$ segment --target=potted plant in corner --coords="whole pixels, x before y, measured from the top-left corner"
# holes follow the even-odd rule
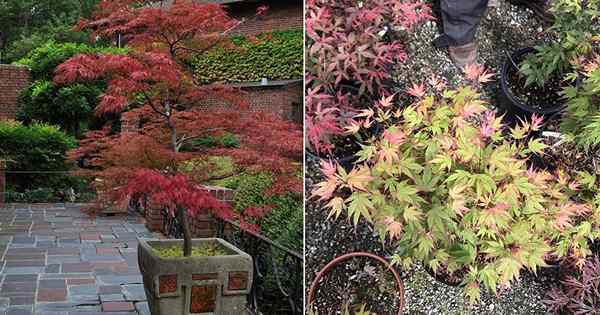
[[[167,175],[151,170],[139,170],[130,179],[128,183],[121,191],[122,197],[143,194],[154,204],[167,208],[171,214],[177,216],[183,231],[183,240],[140,240],[138,251],[138,261],[150,310],[153,315],[181,315],[205,313],[220,314],[243,314],[246,308],[246,295],[250,292],[253,276],[253,262],[250,256],[226,241],[215,238],[192,239],[188,219],[204,211],[209,211],[213,214],[224,219],[233,219],[233,213],[229,206],[216,200],[203,187],[191,182],[183,175]]]
[[[578,75],[572,75],[572,63],[577,61],[579,57],[589,54],[593,49],[593,43],[598,40],[598,34],[599,30],[597,25],[599,14],[599,0],[580,1],[556,0],[551,3],[551,11],[554,16],[553,24],[548,30],[556,39],[535,47],[526,47],[515,52],[507,57],[501,69],[499,95],[500,103],[507,112],[515,116],[523,118],[535,113],[551,117],[560,112],[564,108],[563,90],[569,82],[577,84],[578,80]]]

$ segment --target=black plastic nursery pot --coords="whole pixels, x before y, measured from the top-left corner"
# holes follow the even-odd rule
[[[220,256],[201,256],[174,258],[162,258],[155,253],[154,249],[163,247],[182,246],[183,240],[172,239],[164,240],[140,240],[138,248],[138,261],[151,314],[156,315],[180,315],[203,314],[223,315],[246,314],[247,296],[251,289],[253,277],[253,262],[250,256],[231,244],[221,239],[215,238],[193,239],[192,246],[209,244],[220,247],[227,254]]]
[[[515,94],[511,87],[524,85],[524,82],[516,82],[515,76],[518,76],[518,65],[524,60],[527,55],[535,53],[535,49],[531,47],[527,47],[514,52],[511,56],[507,56],[502,66],[500,73],[500,88],[498,91],[498,104],[515,122],[519,119],[530,119],[533,114],[540,116],[544,116],[546,120],[557,118],[564,106],[564,100],[558,99],[551,102],[541,103],[530,103],[522,100]]]

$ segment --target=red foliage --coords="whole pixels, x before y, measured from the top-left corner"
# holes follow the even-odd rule
[[[190,71],[185,66],[185,59],[192,54],[201,54],[215,45],[228,42],[228,33],[242,23],[228,16],[221,5],[179,0],[168,6],[153,1],[105,0],[98,5],[93,22],[83,20],[79,26],[93,28],[93,36],[110,37],[121,33],[129,47],[127,55],[76,55],[57,68],[54,80],[58,85],[80,81],[106,80],[108,86],[96,110],[97,114],[122,113],[126,120],[139,122],[141,129],[112,135],[107,130],[90,132],[70,154],[71,159],[88,162],[84,164],[101,180],[102,191],[109,195],[115,191],[119,192],[115,198],[142,193],[151,195],[154,202],[169,207],[187,207],[192,215],[201,210],[215,206],[218,215],[231,217],[231,213],[206,195],[201,187],[176,173],[179,162],[201,155],[231,155],[240,166],[250,171],[271,171],[276,177],[273,191],[302,191],[302,181],[297,175],[302,159],[302,130],[298,125],[268,114],[254,114],[243,111],[245,103],[238,90],[216,85],[204,86],[198,85]],[[180,153],[179,149],[186,143],[196,138],[219,134],[226,131],[236,134],[241,140],[240,148],[232,149],[221,148],[192,153]],[[194,107],[215,98],[223,99],[237,106],[227,110],[211,111],[193,111]],[[264,14],[267,8],[261,7],[256,14]],[[251,210],[250,214],[265,213]]]
[[[191,181],[183,175],[167,175],[154,170],[140,169],[134,172],[128,179],[127,184],[120,189],[119,193],[123,196],[143,195],[147,197],[153,205],[166,208],[173,213],[178,208],[186,209],[188,214],[194,217],[200,214],[209,212],[214,215],[225,220],[231,220],[236,218],[236,214],[228,204],[217,200],[203,187]]]
[[[386,35],[399,29],[410,31],[417,24],[428,19],[432,19],[429,6],[419,1],[382,0],[366,1],[340,0],[331,1],[321,0],[307,0],[306,29],[308,45],[307,78],[308,92],[306,104],[306,120],[309,144],[319,153],[331,151],[330,141],[332,136],[342,133],[343,128],[347,123],[347,117],[352,115],[353,107],[357,107],[361,95],[375,99],[392,94],[385,89],[383,82],[390,78],[390,67],[405,60],[406,56],[400,43],[386,40]]]

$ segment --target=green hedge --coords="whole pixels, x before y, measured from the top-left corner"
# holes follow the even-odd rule
[[[253,41],[243,37],[235,37],[231,40],[240,50],[220,48],[215,49],[191,61],[197,77],[204,83],[219,82],[243,82],[260,81],[263,76],[271,80],[280,80],[301,78],[303,74],[303,30],[276,31],[272,33],[258,35],[258,41]]]
[[[0,159],[7,160],[7,167],[9,171],[68,171],[70,166],[65,157],[67,151],[75,147],[76,143],[74,138],[60,131],[57,127],[40,123],[35,123],[29,126],[16,122],[5,121],[0,123]],[[63,174],[9,174],[7,176],[7,187],[9,191],[20,192],[38,190],[42,188],[49,188],[55,190],[62,190],[73,185],[73,179]]]
[[[57,86],[52,82],[54,73],[56,67],[74,55],[85,53],[109,53],[122,54],[127,50],[117,48],[91,47],[85,44],[67,43],[57,43],[50,41],[43,46],[36,48],[25,57],[14,63],[27,66],[31,71],[33,81],[31,85],[20,94],[20,111],[18,115],[18,120],[28,123],[35,121],[40,121],[60,126],[65,131],[74,136],[81,136],[98,118],[94,117],[93,111],[98,101],[98,97],[105,89],[105,82],[79,83]]]
[[[42,79],[51,80],[54,74],[54,69],[59,65],[71,57],[78,54],[106,53],[123,54],[127,52],[127,50],[122,48],[108,47],[92,47],[86,44],[70,43],[57,43],[53,41],[49,41],[44,45],[35,49],[27,54],[27,56],[13,63],[16,64],[26,66],[30,69],[33,81],[34,80]]]

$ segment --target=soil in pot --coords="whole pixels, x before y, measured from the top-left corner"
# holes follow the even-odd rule
[[[445,284],[451,286],[459,286],[462,282],[467,272],[466,268],[464,269],[457,270],[453,272],[449,272],[446,266],[442,266],[438,267],[437,271],[435,272],[427,266],[425,266],[425,270],[437,281]]]
[[[232,254],[223,247],[215,244],[200,244],[202,245],[192,246],[192,257],[219,256],[224,256]],[[170,246],[166,247],[154,248],[153,249],[156,255],[162,258],[180,258],[184,257],[183,250],[183,246]]]
[[[356,306],[364,305],[373,314],[384,315],[397,313],[400,302],[398,295],[395,279],[392,273],[383,265],[371,259],[364,257],[355,257],[336,266],[325,275],[315,294],[314,309],[320,314],[342,314],[341,311],[345,305]]]
[[[534,111],[545,112],[557,106],[562,105],[563,101],[560,93],[564,86],[562,82],[563,75],[556,73],[549,78],[545,84],[541,87],[534,83],[527,86],[525,85],[526,77],[520,73],[518,68],[513,65],[508,67],[507,72],[507,82],[509,90],[516,99],[532,108]],[[519,65],[526,58],[528,54],[524,54],[520,56],[514,56],[513,60],[516,65]]]

